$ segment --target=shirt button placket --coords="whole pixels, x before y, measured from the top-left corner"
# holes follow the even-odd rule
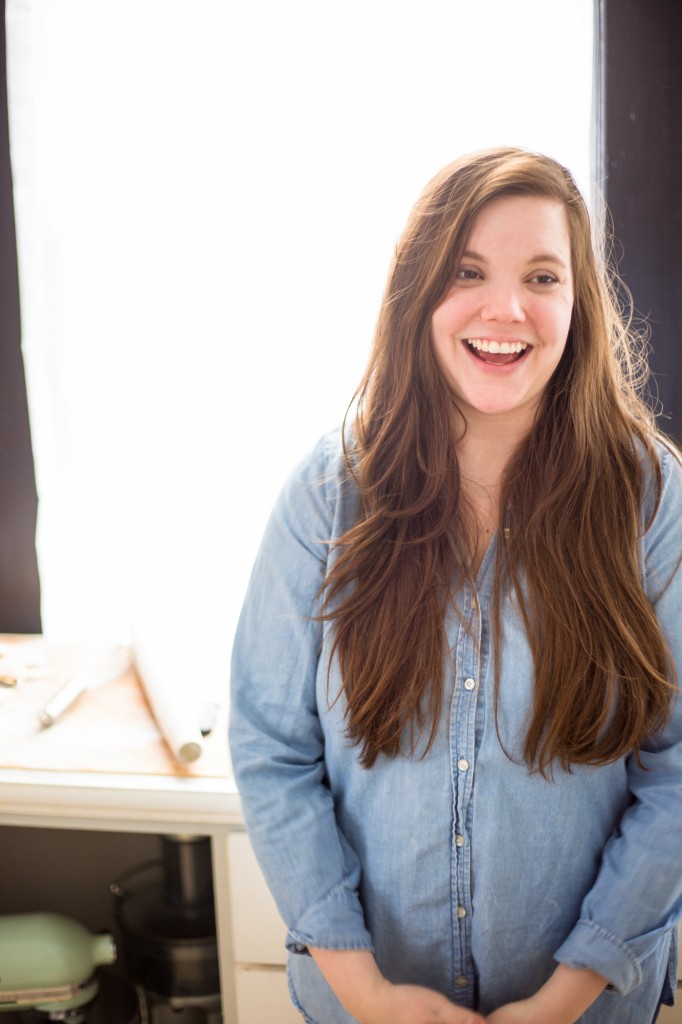
[[[454,969],[454,984],[460,994],[456,1000],[472,1006],[474,995],[470,980],[473,976],[471,953],[470,876],[470,847],[466,833],[473,778],[473,764],[475,753],[475,720],[479,672],[481,616],[476,591],[470,593],[470,628],[462,627],[456,667],[457,684],[454,702],[453,732],[453,746],[457,752],[455,764],[456,776],[453,780],[456,790],[455,846],[452,908],[456,941]]]

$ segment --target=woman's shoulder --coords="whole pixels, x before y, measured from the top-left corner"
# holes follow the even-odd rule
[[[297,516],[319,518],[328,522],[337,519],[340,513],[344,522],[355,504],[357,492],[352,472],[353,452],[354,448],[352,431],[338,427],[323,434],[316,443],[298,462],[290,473],[280,494],[279,507],[287,509]]]
[[[306,454],[298,461],[288,478],[288,484],[320,487],[324,489],[334,489],[347,480],[349,473],[349,465],[353,457],[353,436],[349,428],[337,427],[323,434]]]
[[[657,567],[657,576],[668,579],[677,572],[682,558],[682,461],[679,451],[671,441],[661,435],[653,440],[651,451],[644,464],[643,527],[642,541],[645,564],[650,572]]]
[[[661,505],[679,507],[682,502],[682,456],[673,441],[661,434],[657,434],[652,438],[651,450],[647,456],[640,442],[640,456],[644,469],[644,506],[645,518],[648,522],[658,511]]]
[[[662,434],[657,434],[654,440],[654,449],[660,465],[664,479],[673,478],[679,481],[682,477],[682,453],[673,441]]]

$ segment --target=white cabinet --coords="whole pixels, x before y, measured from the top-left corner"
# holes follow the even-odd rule
[[[235,976],[237,1024],[264,1024],[271,1021],[280,1024],[301,1024],[301,1017],[294,1009],[289,998],[285,968],[286,954],[284,944],[286,929],[281,919],[258,866],[247,836],[244,832],[231,832],[228,838],[229,886],[232,920],[232,946],[235,963]]]
[[[677,997],[677,1004],[673,1007],[662,1007],[657,1024],[682,1024],[682,959],[678,971],[679,979]],[[680,947],[682,950],[682,923],[680,926]]]
[[[280,967],[269,967],[238,964],[236,968],[236,996],[238,1024],[296,1024],[302,1024],[302,1017],[294,1008],[289,998],[285,970]]]
[[[109,896],[107,887],[98,883],[99,857],[78,858],[84,832],[98,834],[87,849],[106,851],[105,878],[117,873],[115,864],[121,869],[145,859],[143,838],[162,835],[208,836],[211,843],[223,1024],[237,1024],[235,962],[233,957],[229,879],[228,844],[231,828],[243,829],[239,797],[232,779],[213,777],[178,777],[88,772],[64,772],[0,768],[0,827],[15,834],[16,842],[5,844],[11,847],[15,872],[0,874],[0,911],[21,912],[22,890],[40,889],[40,903],[32,909],[47,909],[64,913],[79,913],[91,902],[98,891],[97,906]],[[40,854],[33,837],[40,834],[42,850],[50,854],[41,870]],[[63,906],[50,906],[51,893],[65,902]],[[275,1024],[278,1016],[262,1018],[260,1024]],[[111,846],[112,856],[104,837],[115,833]],[[50,876],[43,887],[42,874]]]
[[[50,772],[0,769],[0,831],[5,839],[5,873],[0,878],[0,912],[22,912],[27,889],[36,908],[79,915],[90,928],[98,928],[109,900],[108,883],[121,870],[149,858],[153,837],[166,834],[202,835],[211,838],[220,978],[224,1024],[302,1024],[289,999],[285,968],[285,929],[266,886],[245,833],[238,794],[232,779],[163,777]],[[85,864],[76,856],[86,833],[92,833]],[[45,868],[45,850],[50,852],[50,870]],[[52,899],[64,900],[62,905],[51,905]]]
[[[228,836],[228,848],[230,879],[230,896],[232,912],[233,946],[235,961],[241,964],[263,964],[284,966],[286,961],[285,940],[286,928],[279,915],[256,860],[248,837],[245,832],[234,831]]]

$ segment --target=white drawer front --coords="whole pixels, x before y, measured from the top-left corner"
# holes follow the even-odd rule
[[[229,835],[230,891],[235,962],[244,964],[285,965],[286,953],[284,945],[286,929],[263,878],[247,835],[235,832]]]
[[[289,998],[285,968],[270,968],[236,966],[237,1024],[301,1024],[302,1018],[294,1008]]]
[[[682,956],[678,969],[678,976],[680,979],[677,995],[677,1004],[673,1007],[662,1007],[657,1024],[682,1024]],[[680,947],[682,950],[682,924],[680,924]]]

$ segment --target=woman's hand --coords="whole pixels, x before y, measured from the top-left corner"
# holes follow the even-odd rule
[[[432,990],[418,986],[404,985],[394,985],[384,980],[385,988],[377,993],[377,998],[369,1014],[359,1017],[360,1024],[485,1024],[486,1019],[477,1013],[456,1005],[440,994]]]
[[[583,1013],[594,1001],[607,985],[607,980],[596,972],[588,969],[578,970],[560,964],[550,978],[540,990],[528,999],[506,1004],[496,1010],[486,1018],[488,1024],[575,1024]]]
[[[546,1020],[538,1015],[538,1009],[532,999],[528,999],[507,1004],[499,1008],[485,1018],[488,1024],[552,1024],[551,1020]]]
[[[360,1024],[485,1024],[485,1018],[474,1012],[457,1006],[435,991],[419,986],[393,984],[383,977],[372,954],[365,950],[327,950],[310,948],[310,952],[328,983],[343,1006]]]

